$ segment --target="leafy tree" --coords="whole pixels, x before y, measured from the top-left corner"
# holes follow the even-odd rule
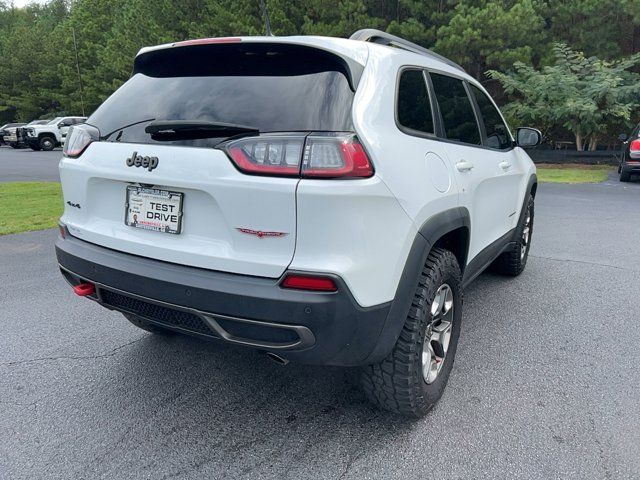
[[[563,43],[554,45],[555,64],[538,69],[521,62],[514,63],[515,72],[509,73],[502,73],[495,70],[489,71],[488,75],[501,83],[507,93],[514,96],[515,100],[503,108],[508,116],[524,122],[537,123],[547,130],[556,125],[562,125],[574,134],[577,150],[584,150],[585,140],[588,140],[590,149],[596,149],[598,141],[603,134],[611,130],[611,126],[631,119],[631,113],[640,106],[640,75],[629,70],[640,63],[640,53],[622,60],[607,62],[594,57],[587,57],[581,52],[576,52]]]
[[[484,72],[488,69],[508,69],[515,62],[533,63],[548,50],[548,37],[544,29],[544,19],[537,13],[535,0],[508,1],[502,0],[494,0],[486,2],[461,2],[456,6],[448,23],[437,28],[434,50],[457,61],[479,80],[483,79]]]
[[[633,45],[634,25],[637,27],[640,16],[640,2],[636,0],[585,0],[555,1],[549,0],[540,4],[539,13],[545,20],[550,36],[557,41],[570,45],[577,50],[585,52],[589,56],[593,55],[605,59],[612,59],[637,52],[640,44]]]
[[[0,0],[0,121],[25,120],[62,113],[79,114],[83,108],[88,115],[129,77],[135,55],[142,46],[202,37],[264,34],[264,22],[258,0],[49,0],[46,4],[15,8],[11,0]],[[313,34],[347,37],[360,28],[380,28],[437,51],[461,64],[478,79],[483,81],[499,101],[506,98],[497,77],[487,78],[483,73],[489,69],[503,73],[525,65],[539,73],[547,67],[557,67],[553,46],[554,42],[566,43],[617,68],[617,61],[640,50],[640,0],[578,0],[572,1],[532,0],[299,0],[265,0],[269,10],[273,32],[277,35]],[[603,82],[603,97],[582,108],[589,112],[596,105],[599,113],[581,114],[580,136],[592,142],[631,118],[610,96],[622,89],[607,84],[618,77],[597,77],[601,70],[595,70],[594,81]],[[536,109],[537,122],[545,121],[558,132],[558,125],[569,124]],[[584,93],[586,86],[558,83],[559,101],[577,89]],[[517,112],[521,119],[532,107],[524,101]],[[629,80],[629,67],[620,72],[623,84]],[[519,100],[525,96],[514,88],[510,100]],[[77,71],[73,32],[76,37],[80,77]],[[509,112],[516,112],[513,101]],[[557,82],[565,82],[558,73]],[[614,104],[613,112],[605,107]]]

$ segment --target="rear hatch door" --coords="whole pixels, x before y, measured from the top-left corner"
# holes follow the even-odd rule
[[[214,122],[249,126],[267,137],[278,133],[352,130],[351,111],[354,89],[351,68],[343,58],[315,47],[276,43],[235,42],[231,43],[191,44],[149,51],[138,56],[132,77],[95,111],[86,123],[99,129],[101,141],[93,142],[79,158],[64,158],[59,164],[65,203],[64,222],[74,236],[115,250],[175,263],[228,272],[278,278],[292,261],[296,241],[296,190],[299,177],[242,173],[218,145],[229,139],[223,134],[209,135],[205,132],[169,135],[150,135],[148,126],[153,122]]]

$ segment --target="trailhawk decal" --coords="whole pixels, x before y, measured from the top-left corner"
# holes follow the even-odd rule
[[[283,237],[289,234],[285,232],[267,231],[258,231],[250,229],[237,227],[236,229],[242,233],[257,236],[258,238],[271,237]]]

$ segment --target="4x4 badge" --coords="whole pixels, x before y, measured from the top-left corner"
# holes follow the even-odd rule
[[[158,157],[154,157],[144,156],[138,155],[138,153],[134,151],[131,157],[126,159],[126,165],[130,167],[132,166],[139,167],[147,168],[150,172],[158,166],[159,162]]]

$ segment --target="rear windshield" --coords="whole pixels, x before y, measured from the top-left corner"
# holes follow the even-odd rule
[[[263,132],[292,131],[352,131],[351,110],[354,93],[353,66],[341,57],[315,48],[293,45],[254,43],[236,43],[168,48],[143,54],[137,58],[132,77],[97,109],[87,122],[97,127],[105,140],[138,143],[156,143],[143,129],[152,120],[193,120],[229,123],[254,127]],[[161,143],[209,146],[219,143],[221,138],[167,141]]]

